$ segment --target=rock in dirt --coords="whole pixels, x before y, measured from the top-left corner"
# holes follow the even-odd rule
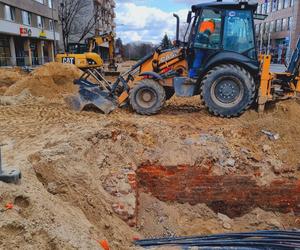
[[[263,152],[268,153],[271,151],[271,147],[270,146],[265,144],[264,146],[263,144]]]
[[[230,159],[227,159],[225,163],[227,166],[234,167],[235,166],[235,162],[237,162],[232,158],[228,158]]]
[[[28,89],[24,89],[19,95],[15,96],[0,96],[0,105],[5,106],[11,105],[15,105],[28,101],[28,100],[33,98]]]

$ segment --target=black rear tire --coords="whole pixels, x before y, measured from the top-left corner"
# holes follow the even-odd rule
[[[132,106],[133,110],[139,114],[146,115],[152,115],[158,113],[161,109],[165,103],[166,99],[166,94],[164,89],[157,81],[150,79],[145,79],[143,80],[142,80],[135,86],[131,89],[129,97],[131,108]]]
[[[254,79],[248,71],[241,67],[237,65],[220,65],[210,70],[204,78],[203,77],[201,88],[201,97],[206,107],[208,108],[209,112],[217,116],[226,117],[235,117],[240,115],[251,106],[255,98],[256,91],[256,87]]]

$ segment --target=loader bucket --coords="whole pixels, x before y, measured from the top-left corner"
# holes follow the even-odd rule
[[[75,80],[74,83],[78,85],[79,85],[79,92],[77,95],[73,96],[69,96],[65,98],[65,102],[67,103],[69,107],[76,111],[80,111],[84,109],[85,107],[90,106],[94,106],[96,107],[104,113],[107,114],[113,111],[118,106],[117,102],[115,98],[111,96],[110,92],[106,90],[101,90],[100,87],[94,84],[91,84],[82,80]]]

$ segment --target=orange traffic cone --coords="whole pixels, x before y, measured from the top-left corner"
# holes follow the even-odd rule
[[[99,242],[100,246],[105,250],[110,250],[109,245],[107,240],[102,240],[100,241]]]

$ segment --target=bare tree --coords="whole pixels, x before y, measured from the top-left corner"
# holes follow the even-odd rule
[[[184,41],[184,39],[187,40],[189,36],[191,30],[191,26],[189,27],[188,23],[183,23],[180,25],[179,32],[179,37],[180,41]]]
[[[150,43],[138,42],[140,43],[129,43],[124,46],[124,57],[129,60],[138,60],[147,55],[150,53],[154,53],[153,52],[156,46],[154,44]]]
[[[89,34],[94,34],[95,30],[96,24],[99,20],[100,13],[99,12],[99,8],[94,8],[93,4],[94,4],[93,0],[60,0],[60,5],[58,13],[60,22],[62,27],[62,33],[64,49],[66,52],[68,49],[68,45],[72,36],[72,38],[76,37],[77,41],[75,42],[79,43]]]

